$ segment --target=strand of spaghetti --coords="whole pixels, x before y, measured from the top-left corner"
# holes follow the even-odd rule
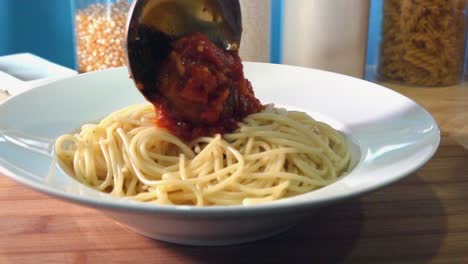
[[[196,178],[191,178],[187,179],[187,182],[202,184],[208,183],[219,177],[223,175],[228,175],[233,173],[233,171],[237,171],[242,164],[234,164],[232,165],[224,168],[218,171],[211,173],[207,175],[200,175]]]
[[[97,188],[102,191],[104,191],[107,187],[111,185],[112,181],[112,176],[110,168],[112,167],[109,156],[109,152],[107,147],[103,140],[99,140],[101,141],[99,142],[101,151],[104,157],[105,162],[106,166],[106,174],[105,179]]]
[[[127,189],[126,196],[130,196],[135,195],[137,191],[136,192],[136,188],[138,181],[138,179],[136,178],[131,178],[126,180],[129,181],[127,185],[126,183]]]
[[[133,171],[141,182],[147,185],[157,185],[162,183],[164,181],[160,180],[148,180],[142,173],[139,168],[136,164],[136,161],[138,161],[137,154],[133,154],[136,152],[132,152],[132,148],[130,148],[128,140],[126,136],[120,128],[116,130],[119,136],[120,136],[124,147],[124,151],[121,153],[124,155],[128,155],[130,158],[131,163]]]
[[[121,164],[123,164],[123,157],[122,148],[119,148],[118,138],[115,137],[114,134],[118,126],[115,124],[107,128],[106,134],[109,140],[108,144],[110,155],[112,167],[114,178],[114,187],[112,193],[117,196],[124,196],[123,189],[124,180],[121,168]]]
[[[304,136],[313,140],[318,143],[319,146],[328,154],[333,156],[334,154],[333,152],[329,151],[329,149],[322,141],[318,140],[317,139],[318,136],[314,133],[312,133],[300,123],[290,118],[279,118],[282,116],[273,115],[270,113],[256,113],[258,114],[254,114],[247,118],[247,119],[252,118],[265,119],[269,120],[273,120],[278,123],[287,125],[288,126],[292,127],[302,134]],[[293,144],[297,146],[299,144]]]
[[[190,189],[196,195],[197,199],[197,205],[201,205],[203,204],[201,196],[198,192],[195,186],[191,185],[189,182],[185,181],[173,180],[169,181],[167,180],[151,181],[146,179],[137,169],[132,158],[132,166],[137,175],[139,180],[145,184],[150,185],[158,185],[156,191],[158,198],[161,198],[162,200],[172,204],[169,199],[167,194],[164,190],[164,184],[173,184],[182,186],[182,187]],[[129,144],[128,140],[120,127],[119,129],[118,127],[117,132],[121,138],[124,145],[126,149],[129,149]],[[130,155],[131,154],[127,151],[122,154]]]
[[[237,170],[228,177],[222,181],[214,185],[210,186],[204,190],[205,194],[209,194],[215,192],[224,188],[229,184],[235,181],[240,177],[241,177],[243,172],[244,166],[244,160],[242,156],[238,151],[231,147],[229,146],[223,146],[227,147],[228,151],[233,154],[236,158],[238,162]]]
[[[185,156],[184,154],[180,154],[179,159],[179,165],[180,173],[182,180],[187,181],[187,179],[191,176],[187,176],[187,174],[185,162]]]
[[[277,186],[271,194],[265,197],[261,198],[247,198],[243,199],[242,204],[245,205],[252,205],[256,204],[263,203],[275,200],[282,195],[288,187],[289,186],[289,182],[288,181],[284,181]]]
[[[299,143],[302,143],[307,144],[311,142],[306,139],[302,138],[298,138],[296,135],[292,135],[287,133],[274,131],[246,131],[243,133],[228,134],[224,136],[224,137],[229,140],[233,140],[241,138],[250,138],[254,137],[269,138],[280,138],[285,139],[294,140]]]
[[[297,149],[288,147],[279,147],[277,148],[276,148],[253,154],[247,154],[251,152],[250,151],[246,151],[242,154],[246,155],[244,157],[244,159],[247,161],[260,159],[263,156],[282,154],[292,154],[301,153],[301,151]]]
[[[286,172],[279,172],[272,174],[273,173],[263,172],[255,172],[245,176],[247,178],[253,178],[264,179],[277,178],[300,181],[318,186],[323,186],[327,185],[330,181],[330,180],[321,179],[317,178],[318,179],[312,179],[305,176],[302,176],[297,174]]]
[[[286,154],[282,153],[278,153],[280,154],[274,155],[272,156],[272,160],[271,164],[273,165],[267,167],[269,171],[278,172],[282,170],[286,161]]]
[[[73,169],[75,173],[75,177],[81,181],[84,182],[88,183],[88,181],[86,177],[82,172],[80,164],[81,162],[81,154],[79,150],[80,148],[79,146],[73,157]]]
[[[239,182],[235,182],[230,189],[231,190],[239,192],[243,194],[243,196],[248,196],[253,197],[251,196],[261,197],[270,194],[277,186],[278,179],[276,178],[273,178],[269,179],[257,180],[249,182],[248,184],[244,182],[240,183]]]
[[[293,158],[289,161],[291,162],[306,176],[310,177],[314,177],[318,176],[321,177],[325,176],[329,169],[328,167],[324,166],[320,169],[316,169],[315,166],[308,164],[301,159],[295,158]]]
[[[218,133],[201,151],[192,161],[191,164],[194,166],[199,166],[201,162],[202,164],[204,161],[204,156],[209,154],[212,150],[212,148],[215,148],[217,143],[221,142],[221,137]]]
[[[326,149],[330,149],[328,148],[323,148],[325,149],[320,148],[310,147],[306,145],[299,143],[299,142],[286,139],[282,138],[262,138],[266,141],[273,143],[295,148],[302,152],[304,152],[314,154],[327,153]]]
[[[184,144],[180,140],[164,131],[160,131],[148,128],[133,137],[130,144],[131,156],[142,156],[142,159],[134,159],[138,166],[143,170],[145,174],[154,175],[161,175],[167,171],[167,166],[163,166],[154,161],[148,154],[147,150],[147,146],[150,139],[158,138],[162,141],[170,143],[180,148],[181,151],[188,156],[194,156],[193,152]],[[152,164],[147,166],[144,164]]]
[[[223,166],[224,162],[224,155],[223,151],[219,148],[218,148],[213,152],[214,166],[214,172],[217,172],[221,170]]]
[[[84,145],[83,151],[84,161],[85,174],[88,175],[88,180],[94,185],[99,185],[98,180],[96,174],[95,161],[93,153],[90,153],[94,151],[93,150],[92,142],[86,142],[88,143]]]

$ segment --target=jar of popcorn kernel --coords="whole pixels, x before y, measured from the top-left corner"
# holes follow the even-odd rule
[[[125,66],[125,58],[124,43],[127,14],[129,10],[132,0],[75,0],[75,10],[74,14],[75,30],[76,59],[78,70],[82,73],[114,67]]]

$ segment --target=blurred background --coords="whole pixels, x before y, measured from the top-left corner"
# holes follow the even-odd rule
[[[0,56],[10,54],[25,52],[29,52],[70,68],[75,68],[75,61],[72,10],[72,1],[68,0],[43,0],[39,1],[23,0],[0,0]]]
[[[43,0],[39,1],[23,0],[0,0],[0,56],[10,54],[25,52],[29,52],[64,66],[75,69],[76,65],[73,24],[74,4],[74,0]],[[282,44],[281,39],[283,32],[284,2],[289,0],[271,0],[271,26],[270,61],[276,63],[282,63]],[[367,51],[367,65],[376,65],[377,46],[380,26],[382,0],[371,0],[369,35],[369,43]]]

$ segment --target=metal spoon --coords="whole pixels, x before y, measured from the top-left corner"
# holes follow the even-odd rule
[[[170,45],[173,40],[193,32],[199,32],[205,35],[218,46],[226,50],[238,50],[240,43],[242,30],[240,5],[238,0],[135,0],[130,8],[126,31],[126,52],[128,69],[135,82],[142,93],[146,96],[143,87],[147,85],[153,85],[157,78],[161,61],[167,57],[171,49]]]

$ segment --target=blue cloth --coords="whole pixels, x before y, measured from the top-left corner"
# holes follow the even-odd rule
[[[10,36],[10,11],[9,13],[10,7],[10,1],[8,0],[0,0],[0,54],[5,53],[9,50],[10,39],[9,34]]]
[[[0,0],[0,55],[4,55],[23,52],[29,52],[70,68],[75,68],[75,59],[74,52],[71,4],[71,0]]]

